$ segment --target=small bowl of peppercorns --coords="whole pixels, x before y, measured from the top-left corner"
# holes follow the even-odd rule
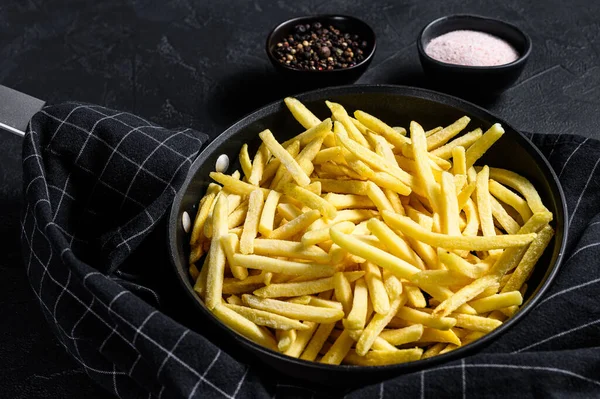
[[[372,28],[364,22],[351,16],[329,15],[297,17],[281,23],[272,30],[267,39],[266,49],[268,56],[275,68],[297,82],[305,85],[328,86],[353,83],[364,73],[373,58],[376,47],[376,37]]]

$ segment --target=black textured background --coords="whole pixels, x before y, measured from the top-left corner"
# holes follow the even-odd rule
[[[78,0],[0,0],[0,83],[50,102],[77,100],[96,103],[133,112],[169,127],[190,126],[214,136],[240,117],[266,103],[294,92],[291,86],[276,75],[264,52],[264,42],[269,31],[275,24],[290,17],[320,13],[338,13],[358,16],[373,26],[378,36],[378,50],[372,65],[358,83],[386,83],[429,87],[418,62],[415,41],[417,34],[426,23],[441,16],[456,13],[472,13],[508,20],[528,32],[533,41],[533,52],[521,79],[501,97],[483,105],[523,130],[552,134],[571,133],[600,138],[600,1],[483,1],[469,0],[391,1],[288,1],[164,0],[160,1]],[[108,396],[88,380],[84,372],[67,356],[49,331],[29,287],[21,261],[18,236],[21,193],[20,139],[7,133],[0,132],[0,398],[103,398]]]

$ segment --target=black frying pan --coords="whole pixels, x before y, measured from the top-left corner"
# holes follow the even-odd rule
[[[377,116],[394,126],[408,126],[411,120],[416,120],[428,129],[441,125],[447,125],[465,114],[472,118],[470,126],[480,127],[484,130],[499,121],[507,132],[483,158],[481,163],[509,169],[528,177],[538,190],[545,205],[553,212],[556,235],[541,259],[529,281],[524,304],[519,312],[495,331],[476,341],[446,354],[417,362],[379,367],[333,366],[298,360],[266,349],[237,334],[221,323],[206,309],[193,290],[193,283],[188,275],[189,237],[183,230],[181,220],[183,212],[187,211],[193,220],[199,201],[210,182],[209,172],[214,171],[217,158],[222,154],[227,154],[231,161],[228,172],[238,169],[237,157],[243,143],[248,143],[251,154],[257,149],[260,141],[257,134],[268,127],[281,142],[303,131],[281,101],[271,104],[249,115],[233,125],[206,147],[193,164],[183,186],[177,195],[171,210],[168,228],[169,249],[172,262],[182,286],[197,309],[198,316],[230,335],[239,346],[251,352],[268,365],[284,373],[313,382],[346,386],[363,384],[418,370],[459,358],[481,349],[513,326],[527,314],[550,284],[558,270],[566,242],[567,224],[565,200],[559,181],[547,161],[533,144],[509,124],[485,110],[462,100],[432,91],[408,87],[376,85],[356,85],[323,89],[296,96],[320,118],[329,117],[329,111],[324,103],[326,99],[343,104],[349,111],[360,109]]]

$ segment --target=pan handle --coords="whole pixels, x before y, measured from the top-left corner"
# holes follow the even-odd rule
[[[0,85],[0,131],[6,131],[20,136],[24,136],[27,125],[32,117],[36,113],[44,106],[45,102],[38,99],[5,86]]]

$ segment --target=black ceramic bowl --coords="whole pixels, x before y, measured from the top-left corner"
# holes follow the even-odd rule
[[[520,76],[529,56],[532,46],[529,36],[516,26],[499,20],[471,15],[453,15],[440,18],[427,25],[420,33],[417,40],[417,46],[421,63],[426,74],[440,87],[458,94],[468,94],[491,95],[500,93],[512,85]],[[425,49],[431,40],[446,33],[457,30],[472,30],[484,32],[503,39],[512,45],[519,54],[519,58],[515,61],[507,64],[495,66],[463,66],[441,62],[427,55]]]
[[[330,86],[353,83],[365,72],[373,57],[376,49],[376,38],[375,33],[369,25],[355,17],[338,15],[317,15],[300,17],[288,20],[275,27],[268,36],[266,44],[266,52],[274,67],[288,79],[293,80],[301,86],[314,87]],[[342,69],[324,70],[308,70],[296,69],[279,62],[273,52],[278,42],[293,32],[296,25],[303,24],[312,24],[318,22],[325,27],[332,25],[343,33],[356,34],[363,40],[367,42],[367,47],[364,51],[364,60],[352,67]]]
[[[355,386],[426,368],[445,362],[458,359],[482,348],[508,330],[527,314],[547,289],[558,270],[566,241],[567,220],[564,196],[559,181],[547,161],[532,143],[508,123],[479,107],[454,97],[422,89],[397,86],[355,85],[323,89],[296,96],[321,119],[331,115],[324,103],[325,99],[341,103],[351,112],[358,109],[374,114],[394,126],[408,126],[411,120],[420,121],[426,129],[449,124],[465,114],[472,118],[468,129],[477,126],[485,130],[498,121],[507,132],[485,155],[481,163],[512,170],[529,178],[538,190],[544,203],[554,215],[553,225],[556,233],[530,279],[523,306],[517,314],[491,333],[472,343],[443,355],[415,362],[380,367],[332,366],[295,359],[266,349],[237,334],[217,320],[205,307],[193,290],[193,283],[188,274],[189,236],[182,228],[182,215],[185,210],[193,219],[197,209],[196,205],[211,181],[208,174],[215,169],[215,163],[220,154],[227,154],[232,161],[228,173],[240,168],[236,162],[242,143],[248,143],[251,155],[258,147],[260,140],[257,134],[268,127],[281,142],[304,130],[293,118],[282,101],[266,106],[235,123],[206,147],[194,162],[182,187],[175,198],[170,215],[168,233],[170,257],[182,287],[204,321],[213,329],[218,329],[238,344],[228,347],[235,351],[245,349],[276,370],[317,384],[321,383],[333,386]]]

